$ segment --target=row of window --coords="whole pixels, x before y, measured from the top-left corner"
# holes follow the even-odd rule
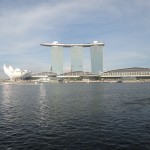
[[[120,73],[116,72],[118,73],[103,73],[103,76],[117,76],[130,75],[150,75],[150,72],[124,72]]]

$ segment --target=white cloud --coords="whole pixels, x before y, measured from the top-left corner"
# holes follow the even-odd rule
[[[122,11],[115,4],[112,0],[108,1],[100,0],[88,1],[82,0],[78,0],[76,1],[67,1],[67,3],[63,2],[58,3],[53,5],[44,3],[44,4],[32,7],[33,8],[27,8],[27,9],[23,11],[19,8],[14,10],[5,10],[0,17],[1,28],[0,29],[0,35],[4,35],[13,36],[25,34],[27,32],[34,30],[34,28],[37,28],[48,27],[53,29],[56,25],[59,27],[69,23],[76,22],[92,20],[92,18],[97,17],[101,16],[101,17],[105,16],[104,13],[109,13],[110,16],[115,18],[120,15]],[[94,13],[96,12],[100,13],[98,14]],[[99,20],[94,20],[97,21]]]

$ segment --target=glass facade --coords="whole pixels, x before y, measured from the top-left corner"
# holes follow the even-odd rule
[[[51,68],[52,72],[59,74],[62,74],[63,72],[63,51],[62,47],[58,46],[60,47],[56,46],[52,46],[51,51]]]
[[[91,49],[91,72],[97,74],[101,73],[102,71],[103,73],[103,46],[95,45],[96,46],[91,46],[90,51]]]
[[[77,71],[83,71],[83,47],[79,46],[75,46],[71,47],[71,70],[72,72]]]
[[[71,64],[70,69],[71,67],[71,72],[82,71],[83,71],[83,49],[86,48],[90,48],[91,62],[91,73],[97,74],[97,75],[103,72],[103,48],[104,44],[103,43],[99,43],[94,41],[94,43],[90,44],[72,44],[68,45],[62,44],[52,44],[50,45],[51,49],[51,71],[58,74],[59,75],[64,73],[63,70],[63,49],[66,48],[70,48],[71,56]]]

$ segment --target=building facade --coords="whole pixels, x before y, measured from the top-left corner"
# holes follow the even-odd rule
[[[71,70],[72,72],[79,71],[83,71],[83,47],[79,46],[75,46],[71,47]]]
[[[52,46],[51,51],[51,71],[58,74],[62,74],[63,72],[63,51],[62,47],[54,46]]]
[[[101,75],[102,80],[107,81],[115,81],[130,82],[128,81],[132,82],[130,81],[139,82],[150,82],[150,68],[142,68],[138,67],[134,67],[132,68],[128,68],[113,70],[105,72],[104,71]]]
[[[91,49],[91,72],[97,74],[101,74],[99,73],[103,72],[103,46],[99,45],[94,45],[93,47],[92,45],[90,51]]]

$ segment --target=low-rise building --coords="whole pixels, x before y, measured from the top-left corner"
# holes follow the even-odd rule
[[[113,70],[105,72],[102,73],[101,76],[103,80],[107,80],[105,79],[112,80],[120,80],[118,79],[127,80],[150,80],[150,68],[145,68],[136,67],[132,68],[128,68]]]

